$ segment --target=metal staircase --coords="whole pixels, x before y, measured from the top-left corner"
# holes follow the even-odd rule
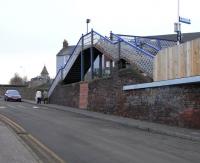
[[[178,43],[173,40],[161,39],[157,39],[150,37],[133,36],[129,35],[123,35],[117,34],[117,36],[118,36],[124,40],[143,49],[146,51],[150,52],[152,54],[156,55],[158,52],[159,51],[164,48],[168,48],[169,47],[174,46]]]
[[[55,88],[58,84],[60,82],[64,80],[68,83],[77,82],[81,80],[80,75],[80,71],[81,58],[80,56],[83,51],[88,51],[91,47],[97,51],[102,52],[100,53],[105,54],[114,61],[118,61],[119,59],[123,59],[127,61],[131,64],[137,65],[138,69],[145,73],[152,78],[153,74],[153,61],[154,57],[160,49],[171,46],[175,45],[175,42],[170,41],[166,40],[159,40],[147,38],[132,36],[119,35],[111,33],[111,38],[105,37],[96,32],[92,30],[91,32],[85,35],[82,35],[77,44],[72,54],[69,58],[64,67],[59,70],[48,92],[49,98]],[[85,68],[85,72],[91,67],[90,63],[88,62]],[[94,59],[98,56],[95,52]],[[88,59],[90,58],[85,58]]]

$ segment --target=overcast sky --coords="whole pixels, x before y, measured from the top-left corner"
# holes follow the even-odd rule
[[[86,33],[86,19],[90,17],[91,21],[88,28],[92,28],[103,35],[109,35],[110,30],[116,33],[136,35],[156,35],[174,33],[173,23],[177,20],[177,0],[108,0],[0,0],[0,84],[7,84],[17,71],[22,77],[27,75],[28,79],[39,75],[45,64],[52,78],[55,76],[56,68],[56,55],[62,47],[62,43],[64,39],[68,40],[69,44],[73,45],[77,43],[82,33]],[[199,10],[200,4],[200,0],[180,0],[180,15],[183,17],[190,18],[192,23],[191,25],[182,24],[182,32],[196,32],[200,31],[200,14]]]

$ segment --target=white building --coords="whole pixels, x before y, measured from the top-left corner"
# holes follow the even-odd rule
[[[59,69],[63,68],[65,65],[71,54],[72,54],[75,47],[76,46],[69,46],[67,41],[65,39],[63,42],[63,47],[56,56],[56,73],[58,73]]]

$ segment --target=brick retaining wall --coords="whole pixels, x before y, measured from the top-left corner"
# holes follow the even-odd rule
[[[183,126],[190,127],[188,126],[200,128],[200,121],[199,122],[199,126],[191,124],[184,124],[184,120],[181,116],[184,112],[190,109],[195,110],[200,110],[200,84],[184,84],[186,85],[168,86],[164,87],[152,88],[136,90],[132,90],[124,92],[124,99],[120,103],[119,115],[125,116],[137,119],[146,120],[173,125]],[[199,119],[200,120],[200,116]]]
[[[57,86],[53,92],[50,98],[49,97],[49,102],[52,103],[62,105],[73,107],[74,107],[78,108],[79,106],[79,87],[80,83],[72,83],[74,84],[62,85],[61,84],[57,85]]]
[[[94,80],[88,83],[88,102],[87,109],[93,111],[102,112],[102,113],[118,115],[126,117],[154,122],[162,123],[170,125],[184,126],[185,127],[200,128],[200,84],[188,84],[173,86],[169,86],[153,88],[125,91],[122,90],[123,85],[128,84],[150,82],[150,79],[144,77],[136,73],[131,72],[129,69],[125,71],[120,71],[119,73],[115,72],[113,76],[109,78],[101,79]],[[51,97],[51,102],[54,103],[68,106],[84,108],[86,106],[81,107],[85,99],[80,99],[83,97],[80,92],[80,84],[84,83],[75,83],[68,85],[59,85],[56,89]],[[84,105],[87,103],[85,100]]]

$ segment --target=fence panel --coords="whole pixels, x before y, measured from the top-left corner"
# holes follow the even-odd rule
[[[186,43],[175,46],[170,48],[164,49],[159,52],[155,58],[154,62],[154,66],[153,75],[154,81],[165,80],[180,78],[184,77],[195,76],[200,75],[200,39],[196,39]]]

